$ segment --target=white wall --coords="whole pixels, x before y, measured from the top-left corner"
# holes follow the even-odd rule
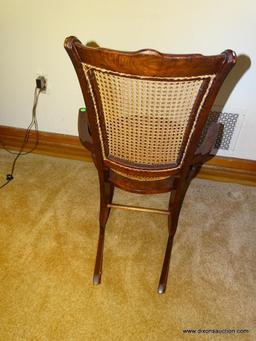
[[[95,39],[101,46],[126,50],[134,50],[149,47],[165,52],[174,53],[191,53],[216,54],[228,48],[235,50],[238,55],[243,54],[251,58],[251,66],[238,83],[226,104],[224,110],[240,112],[246,116],[234,151],[220,154],[244,158],[256,159],[256,96],[255,88],[256,80],[255,64],[256,58],[255,20],[256,4],[254,0],[148,0],[79,0],[73,1],[43,0],[0,0],[0,35],[1,39],[0,66],[0,124],[25,128],[30,121],[32,101],[35,79],[38,74],[46,75],[49,85],[48,94],[41,95],[38,108],[39,130],[77,135],[76,121],[78,108],[84,104],[73,67],[63,47],[64,37],[74,35],[84,42]]]

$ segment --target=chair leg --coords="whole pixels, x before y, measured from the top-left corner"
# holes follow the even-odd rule
[[[170,260],[174,236],[172,236],[169,234],[164,260],[161,274],[159,282],[158,291],[159,294],[161,294],[165,293],[167,282],[168,277]]]
[[[98,243],[97,253],[94,271],[93,282],[94,286],[100,284],[101,280],[102,271],[103,259],[104,244],[105,234],[105,228],[108,218],[110,212],[110,208],[107,207],[107,203],[108,204],[112,202],[113,193],[114,191],[114,187],[111,183],[107,182],[103,182],[105,183],[101,186],[100,203],[100,220],[99,218],[100,227]]]
[[[97,253],[94,271],[93,282],[94,285],[96,285],[100,284],[101,280],[102,269],[103,259],[104,242],[105,232],[105,228],[104,226],[100,226],[100,229],[98,243]]]
[[[166,249],[165,255],[163,263],[162,270],[159,282],[158,291],[159,295],[165,293],[166,289],[169,271],[170,259],[172,250],[173,242],[174,237],[177,229],[178,221],[181,208],[185,194],[186,190],[185,186],[183,191],[179,193],[173,192],[171,192],[169,203],[169,209],[171,214],[169,215],[168,220],[168,230],[169,234]]]

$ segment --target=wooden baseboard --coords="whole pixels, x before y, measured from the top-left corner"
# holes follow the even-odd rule
[[[33,153],[43,154],[58,157],[68,158],[72,159],[81,160],[91,160],[90,153],[81,145],[78,137],[69,135],[54,133],[43,132],[39,131],[39,142],[35,150],[33,150]],[[0,125],[0,148],[3,148],[2,141],[6,147],[15,150],[19,150],[25,135],[26,130],[24,129],[5,126]],[[36,133],[32,130],[30,134],[29,140],[24,150],[30,150],[35,145],[36,137]]]
[[[225,182],[240,183],[240,184],[256,186],[256,161],[243,159],[216,156],[205,164],[198,175],[199,178]],[[91,161],[90,153],[80,144],[79,138],[75,136],[53,133],[39,132],[39,142],[36,149],[32,152],[36,153],[59,157],[81,160]],[[14,150],[19,150],[25,135],[25,129],[3,126],[0,125],[0,148],[3,148],[2,143],[8,148]],[[29,141],[24,150],[29,150],[34,146],[36,138],[36,134],[31,132]]]

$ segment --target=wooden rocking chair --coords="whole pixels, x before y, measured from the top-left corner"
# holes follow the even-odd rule
[[[202,144],[199,147],[199,141],[209,113],[218,92],[224,80],[236,62],[236,54],[229,49],[218,55],[204,56],[199,54],[181,55],[163,54],[153,50],[143,50],[136,52],[124,52],[85,46],[76,37],[67,37],[64,45],[72,61],[80,83],[87,110],[79,110],[79,136],[83,145],[90,150],[98,173],[100,188],[100,212],[99,223],[100,229],[93,283],[98,285],[101,281],[105,228],[111,208],[123,208],[161,213],[168,215],[168,240],[157,293],[164,293],[166,289],[172,245],[184,196],[192,179],[198,172],[202,164],[212,157],[211,153],[216,141],[219,127],[216,123],[211,125]],[[119,205],[112,202],[114,186],[135,193],[155,193],[170,192],[170,197],[168,210],[161,210]]]

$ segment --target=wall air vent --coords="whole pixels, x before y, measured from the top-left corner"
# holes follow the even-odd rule
[[[244,115],[236,113],[227,112],[223,112],[216,110],[210,112],[206,125],[204,129],[200,140],[200,144],[201,144],[205,136],[207,130],[209,126],[212,122],[218,122],[222,124],[221,128],[218,135],[217,140],[215,147],[221,150],[234,150],[241,128],[242,124],[244,120]]]

